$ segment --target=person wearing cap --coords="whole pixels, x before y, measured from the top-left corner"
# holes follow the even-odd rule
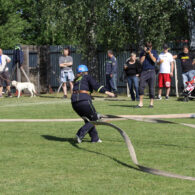
[[[67,46],[67,48],[64,48],[63,52],[63,56],[60,56],[59,61],[59,65],[61,69],[61,77],[60,79],[63,84],[62,86],[64,94],[63,98],[67,98],[67,82],[69,82],[70,86],[71,95],[72,93],[73,85],[74,75],[72,68],[73,63],[73,59],[70,55],[70,50]]]
[[[73,95],[72,93],[71,100],[72,106],[75,112],[81,117],[82,117],[85,123],[78,131],[76,135],[77,143],[81,143],[86,134],[88,133],[91,138],[91,142],[95,143],[96,142],[102,142],[99,138],[98,133],[94,125],[89,122],[90,121],[94,121],[98,120],[98,115],[92,103],[91,97],[90,95],[93,91],[94,90],[98,92],[107,94],[108,96],[115,97],[114,93],[107,91],[105,87],[98,84],[95,79],[91,77],[88,73],[88,69],[86,65],[79,65],[77,69],[77,74],[75,79],[74,80]]]
[[[191,81],[195,75],[195,55],[190,52],[189,49],[188,45],[184,45],[183,48],[183,52],[178,55],[173,55],[174,59],[178,58],[181,62],[182,71],[183,85],[185,89],[187,86],[186,82]]]
[[[4,81],[6,83],[6,87],[8,92],[8,97],[12,97],[10,87],[10,79],[9,68],[7,67],[7,63],[10,63],[11,61],[10,57],[7,57],[9,56],[3,54],[3,51],[0,47],[0,98],[4,97],[2,95]]]
[[[158,79],[158,85],[159,89],[158,93],[158,97],[157,99],[161,100],[162,98],[162,88],[165,87],[166,89],[166,95],[165,99],[168,100],[169,98],[171,83],[171,77],[173,77],[174,65],[173,61],[174,61],[172,54],[168,51],[169,49],[168,45],[166,44],[164,44],[163,46],[163,50],[162,54],[161,52],[157,61],[158,65],[160,65],[160,69]]]
[[[156,78],[155,65],[158,58],[158,54],[156,50],[152,49],[152,44],[151,42],[147,42],[143,50],[140,55],[140,62],[142,66],[142,70],[140,78],[140,82],[139,91],[140,99],[139,104],[135,107],[138,108],[142,108],[143,106],[143,102],[144,92],[146,85],[147,83],[149,87],[149,91],[150,103],[149,108],[153,108],[154,104],[153,106],[155,95],[155,86]]]

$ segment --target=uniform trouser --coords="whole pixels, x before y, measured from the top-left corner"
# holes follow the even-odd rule
[[[115,93],[117,93],[117,74],[113,74],[111,78],[109,74],[106,74],[106,87],[108,91],[112,92],[113,91]]]
[[[87,101],[73,102],[72,105],[73,108],[77,114],[81,117],[85,117],[89,119],[90,121],[94,121],[98,120],[98,117],[95,109],[91,101],[89,100]],[[98,133],[94,125],[90,123],[86,120],[84,120],[85,124],[78,130],[77,135],[81,139],[83,139],[88,132],[89,134],[92,142],[97,142],[99,138],[98,135]]]
[[[153,99],[155,98],[155,87],[156,75],[155,70],[145,70],[147,71],[142,71],[140,78],[140,84],[139,91],[139,95],[144,95],[144,90],[146,86],[147,82],[148,83],[149,89],[149,96],[152,100]]]

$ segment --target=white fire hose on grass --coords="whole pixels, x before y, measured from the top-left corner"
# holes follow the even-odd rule
[[[101,119],[98,121],[88,121],[94,125],[101,125],[108,126],[113,128],[119,132],[123,138],[127,146],[130,156],[131,159],[133,163],[137,166],[139,170],[144,172],[156,175],[168,177],[181,179],[195,181],[195,177],[185,176],[168,172],[161,170],[150,168],[139,164],[134,147],[129,137],[124,130],[123,130],[115,125],[111,123],[105,122]],[[159,121],[154,119],[152,120],[144,120],[147,122],[157,122]],[[109,118],[114,117],[121,118],[116,116],[111,116],[107,115],[102,117]],[[129,119],[131,118],[127,118],[125,119]],[[167,122],[169,121],[164,121]]]

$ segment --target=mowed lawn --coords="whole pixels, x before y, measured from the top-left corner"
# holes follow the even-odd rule
[[[120,135],[114,129],[104,126],[97,126],[100,137],[104,142],[100,144],[91,144],[89,136],[86,136],[82,144],[75,143],[74,137],[82,122],[52,122],[22,123],[0,123],[0,194],[84,194],[103,194],[107,195],[114,194],[118,195],[131,194],[195,194],[195,182],[152,175],[136,170],[130,158],[125,144]],[[162,124],[141,122],[130,120],[125,121],[115,121],[112,123],[125,130],[131,139],[135,148],[139,162],[143,165],[172,172],[175,173],[195,177],[195,129],[178,124]],[[78,118],[71,107],[70,100],[63,100],[55,95],[32,98],[24,97],[20,99],[14,98],[10,99],[6,98],[0,100],[0,119],[46,119],[69,118]],[[186,102],[178,101],[174,97],[169,100],[155,101],[155,107],[152,109],[148,108],[149,100],[145,99],[145,107],[141,109],[135,109],[136,102],[131,102],[128,98],[120,97],[117,101],[95,98],[94,104],[98,112],[105,114],[136,114],[134,115],[159,114],[195,113],[195,101]],[[170,119],[171,122],[195,124],[195,119]]]

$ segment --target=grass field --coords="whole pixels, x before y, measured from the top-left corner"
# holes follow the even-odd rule
[[[83,123],[81,122],[58,122],[38,123],[0,123],[0,194],[79,194],[83,195],[90,194],[103,194],[107,195],[114,194],[128,195],[133,194],[195,194],[195,182],[163,177],[148,174],[137,170],[131,161],[125,144],[119,134],[111,128],[103,126],[98,126],[98,131],[103,143],[99,144],[91,144],[88,135],[82,144],[76,144],[74,140],[75,133]],[[140,164],[151,167],[168,171],[179,174],[191,176],[195,177],[195,129],[177,124],[157,124],[129,120],[125,121],[114,121],[113,123],[125,130],[133,142]],[[20,99],[14,98],[10,99],[6,98],[0,100],[0,119],[45,119],[68,118],[78,118],[71,108],[70,100],[63,100],[55,95],[32,98],[24,97]],[[102,98],[97,98],[94,102],[97,111],[103,114],[128,114],[143,115],[150,114],[195,113],[195,101],[186,102],[176,101],[175,97],[167,101],[155,101],[155,106],[152,110],[148,108],[149,100],[145,99],[145,107],[141,109],[135,109],[136,102],[132,102],[127,98],[122,98],[118,101],[109,101]],[[170,121],[195,124],[195,119],[170,119]]]

